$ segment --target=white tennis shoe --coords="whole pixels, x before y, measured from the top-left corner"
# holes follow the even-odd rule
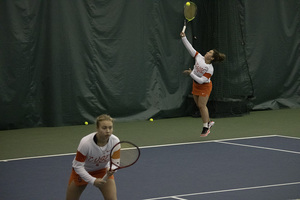
[[[209,129],[216,123],[213,121],[209,121],[208,123],[208,127]]]

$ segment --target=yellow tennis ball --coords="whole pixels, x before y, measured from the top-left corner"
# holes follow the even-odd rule
[[[190,2],[186,2],[186,6],[190,6]]]
[[[153,122],[153,118],[150,118],[149,121]]]
[[[86,120],[84,124],[87,125],[88,125],[88,122]]]

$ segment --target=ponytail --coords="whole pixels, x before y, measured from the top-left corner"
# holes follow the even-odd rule
[[[214,60],[211,61],[213,62],[217,62],[218,63],[224,61],[226,59],[226,55],[222,53],[221,54],[218,50],[214,49],[212,50],[214,51],[213,56]]]

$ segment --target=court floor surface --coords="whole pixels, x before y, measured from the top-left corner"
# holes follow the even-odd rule
[[[130,168],[120,170],[115,174],[118,191],[118,200],[157,200],[161,199],[172,200],[177,199],[181,200],[218,199],[226,200],[238,199],[249,200],[270,199],[274,200],[293,199],[300,199],[300,138],[276,135],[270,136],[252,137],[210,141],[141,147],[141,156],[139,161]],[[0,200],[31,200],[38,199],[48,200],[64,199],[67,184],[71,169],[71,164],[75,154],[66,154],[27,158],[23,158],[0,161]],[[81,199],[102,199],[100,192],[93,186],[89,185],[84,192]]]

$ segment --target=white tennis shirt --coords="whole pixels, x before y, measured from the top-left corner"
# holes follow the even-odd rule
[[[189,42],[186,37],[182,37],[182,41],[184,45],[188,51],[191,56],[195,58],[195,62],[194,67],[190,75],[194,81],[195,80],[198,84],[209,83],[210,81],[210,77],[213,75],[214,69],[212,64],[209,64],[205,63],[205,58],[200,53],[195,50]]]
[[[105,146],[101,147],[97,145],[94,141],[94,137],[96,133],[97,132],[94,132],[82,138],[77,149],[77,153],[75,158],[74,158],[72,166],[77,174],[85,181],[89,183],[93,184],[96,179],[96,178],[91,176],[88,172],[96,171],[105,168],[109,167],[110,156],[110,152],[114,145],[118,143],[120,141],[118,137],[112,134],[109,139],[108,143]]]

